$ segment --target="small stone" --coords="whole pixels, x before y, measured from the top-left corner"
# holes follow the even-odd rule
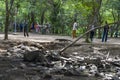
[[[4,54],[1,55],[3,56],[7,56],[8,57],[12,55],[10,52],[8,52]]]
[[[120,80],[119,77],[115,76],[111,78],[113,79],[111,80]]]
[[[50,74],[44,74],[44,77],[42,78],[47,79],[51,79],[52,77],[52,75]]]
[[[22,63],[20,63],[20,68],[24,69],[27,68],[26,64]]]

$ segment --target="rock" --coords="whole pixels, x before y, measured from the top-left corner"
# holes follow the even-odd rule
[[[36,51],[26,52],[23,57],[24,61],[33,62],[40,62],[45,63],[43,62],[48,62],[44,54],[45,54],[42,50],[38,50]]]
[[[102,72],[101,72],[97,74],[101,77],[105,77],[105,74]]]
[[[2,56],[10,57],[12,54],[9,52],[5,52],[7,53],[2,54]]]
[[[8,50],[7,48],[7,52],[13,53],[14,48],[13,50],[13,48],[9,48]]]
[[[90,65],[90,69],[89,74],[90,72],[89,76],[95,76],[95,75],[98,71],[98,69],[96,65],[92,64]]]
[[[116,74],[119,76],[120,76],[120,70],[118,70]]]
[[[69,76],[79,76],[78,72],[74,71],[76,70],[71,69],[67,69],[64,73],[64,75]]]
[[[34,63],[31,63],[27,66],[32,67],[36,67],[38,65]]]
[[[13,53],[16,53],[21,52],[21,49],[19,48],[17,48],[13,50]]]
[[[23,46],[20,48],[26,51],[33,51],[29,48],[31,47],[25,46]]]
[[[37,48],[35,47],[30,47],[31,51],[35,51],[40,49]]]
[[[120,78],[116,76],[112,77],[112,80],[120,80]]]
[[[80,66],[79,69],[80,71],[84,71],[86,68],[86,66]]]
[[[42,79],[38,76],[40,75],[33,75],[30,80],[40,80]]]
[[[49,52],[46,56],[46,58],[47,58],[49,62],[54,61],[60,61],[61,59],[60,60],[60,55],[54,52],[55,53],[50,54],[52,53],[49,54]]]
[[[25,45],[21,44],[23,43],[20,44],[16,47],[20,48]]]
[[[29,45],[37,48],[40,49],[44,49],[44,46],[38,43],[34,44],[36,43]]]
[[[104,76],[103,80],[112,80],[113,75],[109,74],[105,74],[105,78]]]
[[[49,79],[49,80],[53,77],[52,76],[51,74],[46,74],[48,73],[44,74],[43,79]]]
[[[63,69],[65,67],[66,63],[66,61],[61,62],[63,61],[57,61],[56,64],[55,62],[53,67],[57,69]]]
[[[20,68],[24,69],[27,68],[26,64],[22,63],[20,63]]]

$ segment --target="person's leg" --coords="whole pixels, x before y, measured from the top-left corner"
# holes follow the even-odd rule
[[[92,42],[92,32],[90,32],[90,39]]]
[[[108,32],[106,32],[105,38],[105,42],[107,42],[108,34]]]
[[[104,42],[105,35],[105,31],[104,30],[102,38],[102,42]]]
[[[29,37],[28,31],[26,34],[27,34],[27,37]]]
[[[94,31],[91,31],[90,33],[90,37],[91,41],[93,41],[94,33]]]
[[[76,38],[77,37],[76,34],[76,29],[74,32],[74,37]]]
[[[26,31],[24,29],[24,37],[26,37]]]
[[[26,30],[26,36],[29,37],[28,30]]]
[[[94,32],[94,31],[92,31],[92,40],[93,42]]]
[[[75,36],[75,30],[72,30],[72,38],[76,37]]]

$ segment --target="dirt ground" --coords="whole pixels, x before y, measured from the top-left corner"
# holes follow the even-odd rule
[[[0,56],[0,80],[101,80],[101,77],[100,79],[97,77],[98,78],[86,76],[75,76],[59,74],[48,74],[50,73],[45,71],[49,68],[45,67],[44,68],[39,65],[41,63],[38,63],[24,62],[22,58],[20,57],[7,57],[5,56],[10,54],[5,54],[4,56],[4,52],[10,48],[18,45],[22,43],[30,45],[33,45],[39,43],[43,45],[48,49],[60,49],[71,43],[68,43],[65,45],[66,42],[60,42],[60,43],[55,41],[55,39],[68,39],[72,41],[76,40],[74,39],[73,39],[69,36],[61,36],[45,35],[41,35],[33,33],[30,33],[30,37],[25,37],[24,38],[23,33],[18,33],[14,35],[13,33],[9,34],[9,40],[5,41],[3,40],[4,36],[3,34],[0,34],[0,54],[2,54],[2,56]],[[93,44],[84,43],[84,39],[82,39],[78,41],[76,46],[68,48],[65,52],[67,54],[73,53],[73,55],[76,55],[76,52],[80,54],[76,56],[82,56],[80,55],[86,56],[90,55],[91,52],[93,52],[93,48],[102,48],[102,50],[101,52],[105,53],[106,56],[109,53],[107,52],[106,51],[106,46],[110,48],[107,49],[107,51],[110,51],[110,55],[119,55],[119,51],[120,43],[119,38],[111,38],[107,40],[109,41],[105,43],[103,43],[102,44],[101,39],[94,39]],[[53,45],[53,43],[54,42],[57,44]],[[69,56],[71,56],[70,54]]]

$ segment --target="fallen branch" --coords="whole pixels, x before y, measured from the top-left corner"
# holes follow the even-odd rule
[[[103,26],[96,27],[93,29],[91,29],[87,31],[81,35],[74,41],[70,44],[59,51],[60,54],[66,50],[68,48],[74,44],[80,39],[91,31],[94,30],[102,28],[105,26],[107,26],[105,25]],[[120,21],[112,23],[107,24],[107,25],[116,24],[120,22]]]

